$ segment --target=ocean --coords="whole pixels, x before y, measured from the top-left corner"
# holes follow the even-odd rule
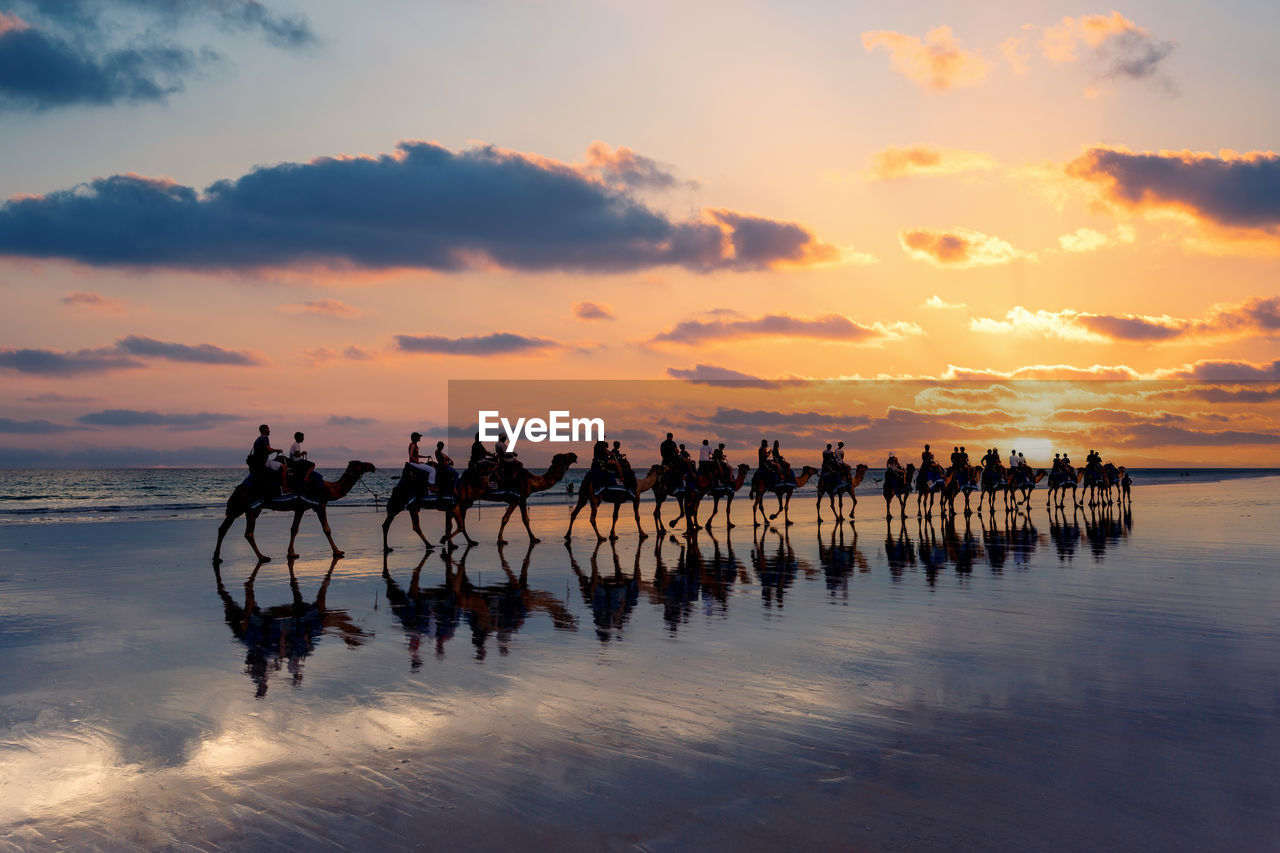
[[[221,518],[227,497],[245,475],[245,468],[99,469],[70,470],[0,469],[0,524],[31,524],[55,522],[94,522],[173,518]],[[1280,474],[1280,469],[1194,468],[1129,468],[1136,491],[1147,485],[1178,483],[1189,487],[1226,480]],[[331,511],[380,509],[393,488],[401,469],[389,466],[363,478],[347,496],[331,505]],[[530,498],[532,504],[547,505],[572,503],[567,486],[574,495],[587,469],[580,466],[571,469],[563,482]],[[858,496],[879,494],[881,471],[872,469],[857,492]],[[816,496],[813,481],[796,493],[797,510],[804,503],[803,495]],[[337,479],[343,469],[320,469],[327,480]],[[745,486],[737,498],[746,506],[747,490]]]

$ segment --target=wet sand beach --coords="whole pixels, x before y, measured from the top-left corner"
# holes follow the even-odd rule
[[[314,518],[306,518],[293,571],[283,558],[289,517],[267,514],[259,523],[259,545],[277,559],[256,568],[237,522],[217,570],[210,563],[216,523],[205,519],[0,526],[0,849],[291,849],[775,849],[797,845],[849,850],[1272,850],[1280,846],[1280,592],[1277,477],[1195,485],[1138,487],[1132,513],[1048,512],[1038,491],[1030,515],[958,518],[954,528],[934,519],[885,522],[883,500],[860,495],[856,524],[814,523],[812,496],[794,501],[788,531],[752,531],[747,500],[735,501],[736,530],[638,541],[629,517],[616,544],[598,544],[582,517],[571,549],[561,541],[569,508],[548,503],[530,510],[541,543],[531,548],[515,523],[503,550],[493,545],[500,510],[488,506],[468,523],[480,546],[425,554],[403,516],[392,530],[393,554],[381,554],[380,516],[367,509],[331,515],[345,558],[333,562]],[[426,514],[427,532],[438,538],[442,517]]]

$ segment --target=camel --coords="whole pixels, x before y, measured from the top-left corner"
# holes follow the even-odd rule
[[[1013,490],[1010,483],[1010,475],[1002,468],[993,465],[982,469],[980,499],[978,511],[981,512],[984,500],[989,496],[989,512],[995,512],[995,496],[998,491],[1004,493],[1006,511],[1011,511],[1010,494]]]
[[[533,493],[548,490],[562,480],[570,467],[579,459],[574,452],[556,454],[553,458],[551,464],[544,474],[536,475],[521,467],[516,473],[510,489],[502,491],[486,490],[477,500],[505,503],[507,507],[499,527],[498,545],[508,544],[503,535],[505,527],[513,513],[518,507],[531,544],[542,541],[533,534],[530,526],[527,505],[528,498]],[[470,507],[469,503],[458,501],[457,512],[463,516]]]
[[[821,514],[821,502],[824,496],[827,497],[832,511],[839,520],[843,520],[843,498],[846,493],[851,497],[852,506],[848,518],[852,520],[855,514],[857,501],[855,490],[862,483],[869,468],[864,464],[857,464],[850,479],[842,478],[838,471],[818,478],[816,507],[817,511],[817,523],[824,523]],[[839,498],[839,508],[837,511],[836,502]]]
[[[746,475],[750,468],[748,464],[742,463],[737,466],[737,473],[729,483],[721,484],[711,489],[707,493],[713,500],[713,509],[704,525],[709,532],[712,523],[718,511],[719,503],[723,496],[726,500],[726,529],[731,529],[735,527],[731,520],[731,506],[736,493],[740,490],[746,480]]]
[[[893,469],[886,469],[882,489],[884,498],[886,502],[886,519],[892,519],[891,502],[894,497],[899,498],[901,518],[906,518],[905,503],[907,497],[910,493],[915,475],[915,463],[909,463],[903,473]]]
[[[930,468],[922,467],[916,475],[915,486],[917,493],[917,518],[926,517],[931,517],[936,493],[944,496],[939,502],[944,502],[946,493],[949,488],[955,472],[950,470],[944,472],[940,464],[934,462]],[[924,513],[920,512],[924,504]]]
[[[326,483],[318,472],[313,471],[301,490],[281,497],[263,499],[256,494],[252,474],[237,486],[227,501],[225,518],[219,528],[213,559],[214,564],[221,563],[220,550],[225,536],[238,516],[244,515],[246,520],[245,536],[258,560],[263,562],[271,560],[259,550],[254,537],[257,518],[264,509],[293,510],[294,516],[287,556],[296,557],[295,543],[303,515],[309,510],[314,510],[335,556],[344,555],[334,541],[327,517],[327,503],[343,498],[365,474],[375,472],[374,464],[352,459],[336,482]]]
[[[680,514],[668,524],[673,530],[682,518],[687,516],[688,520],[686,534],[701,529],[698,520],[698,513],[702,499],[708,495],[712,495],[717,509],[720,496],[727,495],[729,508],[734,495],[745,481],[746,472],[750,470],[750,466],[742,462],[738,467],[738,474],[730,484],[713,484],[711,476],[705,473],[698,473],[693,489],[677,497]],[[655,518],[657,515],[657,507],[655,507]],[[711,518],[715,517],[714,509]],[[660,520],[657,526],[661,529]]]
[[[753,503],[753,526],[759,526],[756,516],[757,510],[764,516],[763,501],[766,492],[774,493],[778,501],[778,510],[766,518],[765,526],[779,515],[783,515],[785,525],[794,524],[789,518],[789,502],[794,491],[802,487],[815,475],[819,473],[819,469],[807,465],[802,467],[801,473],[789,481],[776,482],[766,486],[763,471],[757,469],[752,477],[750,491]]]
[[[402,511],[409,511],[414,531],[429,550],[433,546],[421,529],[419,513],[423,509],[433,509],[446,513],[446,527],[441,543],[450,542],[456,533],[453,529],[457,506],[460,501],[468,498],[472,502],[488,489],[488,479],[496,464],[491,460],[486,460],[463,471],[456,479],[452,493],[423,495],[417,493],[417,480],[403,475],[388,499],[385,519],[382,525],[384,548],[384,554],[393,551],[388,542],[388,533],[394,519]],[[464,530],[464,536],[471,545],[475,543]]]
[[[584,506],[590,503],[590,522],[600,542],[607,538],[600,534],[596,521],[598,509],[602,502],[608,502],[614,504],[612,523],[609,539],[617,539],[616,526],[621,505],[625,501],[632,502],[639,538],[644,540],[648,535],[640,522],[639,507],[640,495],[653,488],[662,475],[662,465],[652,465],[645,477],[638,480],[634,496],[619,486],[601,489],[598,493],[593,487],[593,478],[589,476],[584,478],[579,488],[577,503],[571,513],[568,528],[564,537],[567,542],[571,540],[574,521]]]
[[[1076,498],[1076,490],[1085,470],[1067,469],[1054,471],[1049,474],[1045,508],[1051,507],[1053,495],[1056,491],[1059,495],[1059,502],[1055,505],[1059,508],[1065,508],[1066,490],[1070,488],[1072,495],[1072,503],[1077,506],[1081,505]]]
[[[1010,473],[1010,481],[1009,490],[1015,494],[1015,506],[1022,504],[1030,505],[1031,494],[1037,484],[1047,476],[1048,472],[1043,469],[1032,470],[1028,468],[1024,472],[1020,472],[1016,469]]]
[[[1113,503],[1111,491],[1119,482],[1124,470],[1109,462],[1099,468],[1092,468],[1086,467],[1082,480],[1089,506],[1103,505],[1108,507]]]
[[[972,514],[972,510],[970,506],[970,498],[972,491],[980,489],[980,469],[976,466],[964,466],[962,470],[957,472],[953,469],[951,478],[947,486],[943,491],[941,499],[950,515],[954,516],[956,512],[954,505],[957,496],[963,493],[965,500],[965,508],[964,513],[966,517]]]

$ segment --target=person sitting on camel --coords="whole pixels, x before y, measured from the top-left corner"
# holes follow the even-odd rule
[[[290,447],[287,458],[287,465],[291,470],[291,474],[297,481],[305,483],[315,468],[315,464],[309,461],[307,452],[301,446],[305,439],[304,433],[300,431],[294,433],[294,441]]]
[[[821,469],[820,476],[825,477],[835,474],[837,470],[835,454],[831,443],[827,443],[822,453]]]
[[[453,461],[446,453],[444,441],[438,441],[435,450],[435,466],[439,481],[441,494],[451,493],[457,480],[458,474]]]
[[[838,441],[836,446],[835,455],[836,462],[838,469],[841,473],[843,479],[852,479],[852,468],[846,461],[845,456],[844,441]]]
[[[421,434],[415,431],[411,435],[411,439],[408,449],[408,466],[419,473],[420,482],[425,482],[425,488],[418,489],[422,493],[428,493],[433,490],[436,476],[436,468],[429,463],[429,459],[422,457],[419,450],[418,443],[422,438]]]
[[[932,452],[929,444],[926,444],[921,455],[921,469],[925,471],[932,470],[932,466],[935,462],[935,458]]]
[[[283,451],[270,445],[270,427],[266,423],[259,426],[259,435],[255,440],[250,453],[246,461],[252,473],[260,474],[261,489],[266,492],[266,485],[273,472],[279,472],[280,482],[280,492],[283,496],[289,492],[287,467],[278,457]]]
[[[771,455],[778,468],[780,474],[780,478],[784,481],[789,481],[792,477],[792,471],[791,467],[785,458],[781,454],[779,441],[775,440],[772,448]]]
[[[668,432],[665,439],[660,445],[660,460],[662,464],[672,470],[674,470],[678,462],[679,456],[679,450],[677,445],[673,438],[673,433]]]
[[[615,440],[609,455],[612,463],[618,475],[620,481],[628,490],[634,494],[637,488],[636,476],[625,454],[621,451],[620,441]]]
[[[682,470],[682,476],[695,477],[697,472],[692,459],[684,444],[680,444],[678,449],[679,453],[678,459]]]
[[[774,482],[781,482],[782,478],[782,473],[771,455],[767,439],[762,439],[760,447],[758,450],[758,470],[765,472],[773,478]]]
[[[722,441],[713,452],[712,456],[713,462],[718,472],[718,478],[721,485],[728,485],[732,483],[733,474],[725,454],[725,445]]]
[[[709,440],[704,438],[700,447],[697,474],[700,476],[706,475],[714,484],[717,479],[717,467],[713,463],[713,450],[710,445]]]
[[[498,459],[498,471],[497,476],[498,482],[505,486],[511,483],[517,472],[522,465],[517,458],[518,454],[508,451],[509,441],[507,434],[503,432],[496,443],[494,456]]]
[[[885,474],[886,482],[892,475],[903,482],[907,479],[905,470],[898,459],[895,452],[891,451],[889,454],[885,464]]]

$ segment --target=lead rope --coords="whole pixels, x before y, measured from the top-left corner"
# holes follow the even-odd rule
[[[375,511],[378,511],[379,503],[379,494],[373,490],[362,480],[359,480],[360,484],[372,495],[374,499]]]

